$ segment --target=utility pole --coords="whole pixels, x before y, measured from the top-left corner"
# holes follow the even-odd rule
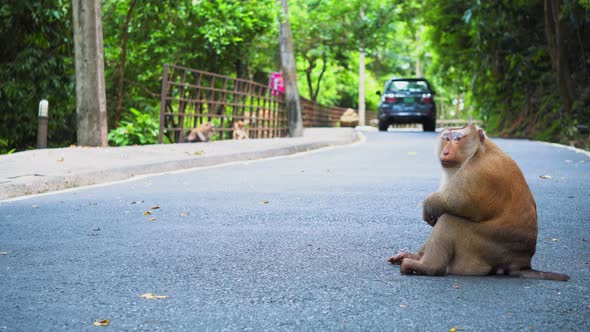
[[[366,119],[365,112],[365,54],[364,49],[361,48],[359,58],[359,99],[358,104],[359,118],[359,126],[365,126],[365,117]]]
[[[279,17],[279,36],[281,60],[281,64],[283,75],[283,80],[285,88],[285,98],[288,120],[289,136],[294,137],[299,137],[303,135],[303,126],[301,104],[298,91],[292,36],[289,20],[287,0],[276,0],[282,5],[282,16]]]
[[[361,39],[361,44],[359,50],[359,85],[358,108],[359,122],[359,126],[365,126],[365,120],[366,116],[365,111],[366,104],[365,97],[365,49],[363,41]],[[362,2],[359,11],[359,16],[362,22],[366,22],[367,18],[364,12]]]
[[[104,59],[103,38],[101,18],[101,0],[72,0],[73,23],[75,51],[76,97],[77,131],[77,144],[83,146],[108,146],[107,133],[106,99],[104,69]]]

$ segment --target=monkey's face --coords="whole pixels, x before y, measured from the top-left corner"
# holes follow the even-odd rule
[[[444,168],[458,168],[476,152],[483,140],[479,138],[481,129],[479,129],[473,125],[469,125],[461,128],[450,128],[446,129],[441,133],[438,151],[441,164]]]

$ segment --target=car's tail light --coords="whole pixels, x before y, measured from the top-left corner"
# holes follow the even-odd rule
[[[396,97],[394,96],[396,95],[384,95],[384,101],[389,103],[393,103],[397,101]]]
[[[421,102],[424,103],[434,103],[434,101],[432,95],[428,93],[429,94],[423,94],[422,97]]]

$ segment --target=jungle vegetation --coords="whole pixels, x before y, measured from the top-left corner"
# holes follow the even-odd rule
[[[470,0],[349,0],[298,0],[288,3],[295,47],[300,95],[323,104],[358,108],[359,52],[366,53],[366,104],[369,111],[377,110],[378,96],[374,95],[391,76],[424,76],[434,84],[442,110],[440,118],[480,118],[491,135],[532,138],[588,148],[590,117],[590,0],[506,0],[492,1]],[[108,122],[110,130],[135,124],[137,117],[153,125],[158,119],[160,86],[163,64],[168,63],[267,83],[270,72],[280,70],[278,44],[278,3],[274,0],[102,0],[102,6]],[[0,6],[0,154],[33,148],[36,140],[38,102],[45,97],[50,102],[49,147],[60,147],[75,144],[75,79],[71,0],[5,0]]]

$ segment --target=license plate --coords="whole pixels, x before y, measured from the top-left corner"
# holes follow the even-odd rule
[[[406,103],[414,103],[415,101],[416,100],[412,97],[406,97],[402,100]]]

